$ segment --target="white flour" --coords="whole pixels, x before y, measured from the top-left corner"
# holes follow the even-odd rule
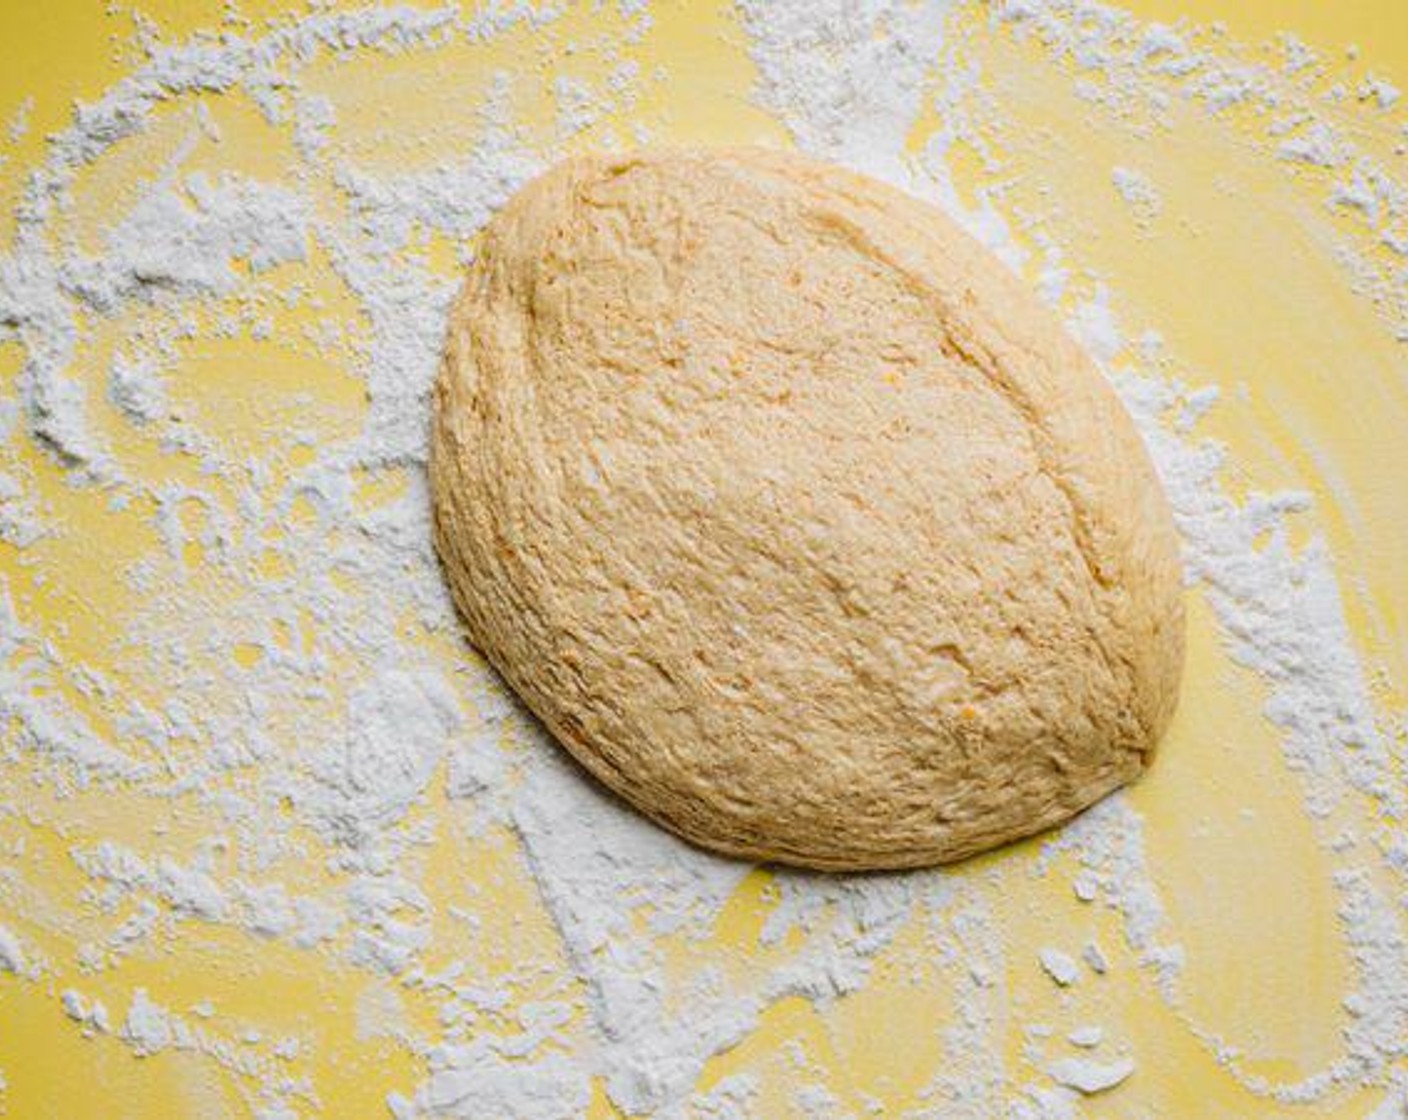
[[[26,971],[26,959],[24,951],[16,935],[4,926],[0,926],[0,970],[20,975]]]
[[[1004,932],[977,879],[934,873],[843,878],[781,872],[758,943],[722,952],[710,938],[749,867],[698,853],[638,819],[586,782],[465,649],[431,549],[423,467],[428,400],[452,286],[417,254],[430,234],[464,244],[517,185],[554,157],[557,145],[632,103],[642,78],[623,61],[605,86],[557,80],[555,136],[535,141],[512,114],[514,75],[490,81],[474,150],[402,170],[358,162],[339,145],[338,99],[304,88],[306,75],[371,56],[491,40],[528,20],[557,51],[552,14],[499,6],[480,18],[408,8],[310,15],[276,29],[149,46],[150,60],[56,136],[25,190],[13,252],[0,260],[0,337],[24,348],[17,409],[0,415],[4,441],[36,440],[74,487],[99,488],[114,507],[146,503],[166,549],[118,573],[144,607],[122,623],[122,679],[105,680],[22,624],[13,593],[0,592],[0,718],[18,730],[0,761],[64,792],[123,785],[205,828],[201,841],[76,841],[69,856],[89,883],[78,957],[35,965],[12,930],[0,925],[0,971],[69,977],[121,971],[123,959],[195,922],[243,930],[254,953],[271,940],[333,955],[377,980],[362,1028],[409,1038],[397,992],[434,1001],[441,1031],[413,1038],[426,1077],[386,1102],[394,1115],[570,1117],[586,1110],[594,1076],[627,1113],[739,1117],[758,1109],[756,1080],[734,1076],[689,1103],[706,1061],[747,1037],[767,1007],[794,995],[823,1007],[866,984],[875,961],[912,921],[924,926],[925,962],[953,990],[957,1020],[934,1045],[939,1073],[924,1098],[936,1116],[1078,1116],[1078,1099],[1139,1075],[1124,1049],[1046,1062],[1047,1081],[1022,1085],[1004,1063]],[[1408,873],[1404,794],[1391,739],[1377,727],[1324,544],[1293,548],[1287,522],[1308,512],[1295,493],[1233,501],[1221,488],[1225,453],[1195,432],[1218,390],[1171,384],[1120,360],[1127,340],[1108,292],[1074,309],[1071,327],[1110,368],[1160,467],[1184,535],[1190,580],[1209,597],[1233,657],[1265,679],[1270,718],[1331,856],[1356,976],[1339,1060],[1302,1081],[1274,1084],[1237,1071],[1250,1088],[1287,1100],[1317,1099],[1337,1084],[1393,1086],[1390,1066],[1408,1052],[1408,958],[1400,896]],[[945,46],[948,0],[743,1],[740,11],[764,104],[806,150],[879,174],[945,205],[1015,266],[1023,257],[996,204],[960,208],[945,163],[978,76]],[[1154,123],[1175,95],[1215,112],[1238,102],[1268,106],[1285,126],[1267,133],[1269,151],[1345,174],[1331,199],[1374,238],[1404,238],[1402,193],[1338,128],[1314,115],[1319,92],[1296,84],[1308,53],[1288,48],[1284,73],[1225,59],[1177,34],[1089,4],[1009,2],[1003,16],[1105,80],[1090,92]],[[237,454],[179,406],[184,347],[224,335],[279,344],[307,360],[333,351],[364,389],[367,408],[350,434],[321,437],[315,420],[282,435],[311,455],[296,467],[286,450]],[[243,91],[293,141],[298,160],[280,181],[183,170],[182,159],[213,142],[214,121],[193,113],[181,152],[103,225],[100,250],[87,252],[67,230],[77,180],[125,140],[168,120],[195,93]],[[1073,852],[1077,898],[1117,914],[1133,956],[1175,1006],[1184,962],[1148,864],[1139,814],[1118,796],[1053,837],[1032,867],[1040,875]],[[88,1035],[116,1034],[137,1054],[196,1051],[244,1079],[252,1107],[273,1118],[313,1107],[315,1089],[284,1070],[302,1051],[297,1041],[192,1022],[136,988],[115,1018],[76,981],[55,999]],[[477,842],[506,829],[558,941],[493,972],[434,936],[441,905],[469,938],[496,918],[476,888],[449,902],[427,891],[424,865],[442,829]],[[23,469],[0,478],[0,536],[22,549],[83,527],[52,519]],[[268,325],[283,307],[324,302],[299,270],[315,256],[328,260],[356,310],[286,339]],[[196,482],[149,484],[104,432],[104,407],[144,438],[197,464]],[[1079,987],[1113,965],[1081,932],[1039,960],[1060,987]],[[101,370],[77,362],[90,335],[110,322],[141,322]],[[912,120],[936,96],[949,123],[917,161],[903,154]],[[1136,211],[1156,211],[1160,196],[1143,172],[1114,167],[1110,181]],[[1042,291],[1059,299],[1079,248],[1046,242]],[[1407,323],[1401,279],[1380,271],[1359,279],[1391,293],[1384,314]],[[369,506],[357,497],[366,477],[403,482],[399,497]],[[797,1109],[845,1112],[820,1085],[802,1086]],[[1370,78],[1356,96],[1388,111],[1397,91]],[[649,9],[623,5],[627,39],[644,31]],[[209,586],[184,567],[190,546],[202,549]],[[1227,1041],[1190,1022],[1212,1053],[1232,1055]],[[10,879],[0,879],[0,907],[17,914]],[[1084,1024],[1078,1047],[1102,1046],[1100,1028]],[[233,672],[237,647],[255,655]]]

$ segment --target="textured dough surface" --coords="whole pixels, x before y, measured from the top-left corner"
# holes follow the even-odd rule
[[[438,548],[472,640],[546,726],[592,773],[650,817],[693,842],[725,853],[830,869],[898,868],[957,859],[1061,822],[1142,772],[1174,708],[1182,662],[1183,620],[1176,540],[1168,508],[1138,434],[1104,378],[1023,285],[939,211],[867,178],[782,153],[748,149],[583,157],[564,162],[523,189],[492,221],[453,311],[436,399],[431,470]]]

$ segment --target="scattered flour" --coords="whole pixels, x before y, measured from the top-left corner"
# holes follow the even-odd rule
[[[29,119],[34,107],[34,99],[32,95],[24,98],[11,120],[6,130],[7,137],[13,143],[18,142],[29,132]]]
[[[1056,984],[1062,987],[1068,987],[1076,983],[1081,975],[1076,961],[1067,954],[1057,949],[1047,947],[1040,950],[1039,957],[1041,967]]]
[[[171,1045],[173,1034],[171,1023],[166,1011],[150,999],[145,989],[139,987],[135,992],[121,1031],[121,1037],[127,1042],[138,1057],[145,1057],[157,1054]]]
[[[1119,194],[1130,206],[1138,217],[1146,220],[1157,213],[1161,204],[1160,195],[1148,177],[1139,171],[1130,168],[1117,166],[1112,170],[1111,177],[1113,185]]]
[[[1069,1057],[1054,1061],[1048,1068],[1048,1074],[1058,1083],[1086,1095],[1091,1095],[1112,1089],[1127,1080],[1135,1071],[1135,1064],[1126,1058],[1112,1063],[1098,1063],[1085,1058]]]
[[[1088,1049],[1098,1047],[1104,1039],[1104,1030],[1098,1026],[1085,1026],[1072,1031],[1067,1036],[1069,1042],[1073,1045]]]
[[[20,974],[26,971],[26,957],[18,937],[5,926],[0,925],[0,972],[7,972],[15,974]]]
[[[100,999],[89,999],[76,990],[70,988],[62,991],[60,995],[61,1007],[67,1016],[87,1029],[86,1033],[91,1034],[95,1032],[106,1033],[112,1029],[106,1007]]]
[[[1371,74],[1366,77],[1360,87],[1359,92],[1360,99],[1373,100],[1381,109],[1390,109],[1397,104],[1401,96],[1401,91],[1387,80]]]
[[[757,1077],[746,1074],[733,1074],[723,1078],[708,1092],[697,1097],[691,1104],[691,1116],[699,1120],[733,1120],[758,1114],[754,1104],[758,1089]]]

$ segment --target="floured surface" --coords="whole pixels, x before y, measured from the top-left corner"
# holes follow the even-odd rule
[[[986,6],[745,4],[738,13],[651,5],[472,19],[454,11],[303,15],[274,31],[230,17],[229,37],[93,63],[77,125],[45,147],[69,90],[6,107],[5,194],[15,236],[0,267],[5,607],[0,619],[6,779],[0,834],[0,1014],[26,1027],[0,1039],[5,1102],[12,1114],[107,1115],[115,1098],[170,1112],[361,1115],[796,1114],[1042,1115],[1227,1113],[1341,1115],[1401,1112],[1408,998],[1404,945],[1402,498],[1383,480],[1404,477],[1403,105],[1368,40],[1356,59],[1054,4]],[[1162,763],[1143,784],[1050,838],[961,871],[850,880],[763,874],[697,854],[619,810],[545,745],[464,647],[431,551],[423,470],[427,405],[447,304],[477,229],[518,184],[569,149],[656,140],[789,142],[942,202],[1038,286],[1101,360],[1140,424],[1175,508],[1191,582],[1189,684]],[[100,102],[102,67],[127,76]]]

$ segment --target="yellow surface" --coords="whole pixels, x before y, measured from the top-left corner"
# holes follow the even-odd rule
[[[1386,729],[1403,715],[1408,670],[1408,605],[1403,568],[1408,530],[1408,351],[1390,338],[1369,301],[1352,297],[1325,242],[1306,231],[1347,221],[1324,216],[1325,177],[1313,169],[1291,174],[1225,139],[1225,129],[1185,119],[1176,146],[1122,132],[1076,93],[1070,72],[973,9],[954,18],[972,34],[968,49],[1009,98],[988,139],[1002,157],[1000,213],[1055,204],[1078,235],[1064,240],[1078,298],[1094,275],[1108,283],[1122,321],[1155,328],[1166,338],[1175,376],[1223,384],[1224,398],[1201,429],[1232,449],[1227,487],[1237,493],[1303,487],[1316,499],[1297,527],[1329,542],[1358,651],[1377,679],[1374,697]],[[1264,684],[1229,659],[1212,612],[1197,592],[1190,599],[1191,653],[1184,703],[1159,765],[1132,794],[1174,933],[1188,954],[1179,1007],[1168,1006],[1124,945],[1114,915],[1078,904],[1060,876],[1031,874],[1032,843],[961,867],[954,874],[979,883],[1007,938],[1004,998],[1022,1013],[1002,1017],[998,1042],[1017,1081],[1039,1079],[1020,1029],[1072,999],[1140,1056],[1137,1076],[1116,1091],[1082,1103],[1088,1116],[1365,1116],[1378,1095],[1345,1094],[1299,1109],[1255,1097],[1215,1060],[1192,1026],[1240,1045],[1242,1072],[1289,1079],[1320,1068],[1337,1053],[1350,965],[1326,858],[1261,710]],[[307,1081],[307,1113],[341,1117],[384,1115],[387,1092],[412,1094],[425,1066],[395,1036],[359,1031],[357,1011],[384,983],[320,955],[200,923],[104,972],[80,974],[87,882],[67,852],[99,837],[123,838],[139,851],[173,850],[202,831],[191,807],[92,789],[61,798],[37,784],[14,796],[29,813],[0,819],[0,852],[24,845],[9,898],[27,900],[0,917],[46,956],[56,975],[37,984],[0,974],[0,1110],[19,1119],[245,1114],[250,1104],[231,1022],[314,1040],[280,1072]],[[706,1070],[701,1090],[742,1069],[760,1075],[759,1116],[787,1112],[793,1067],[779,1047],[796,1039],[847,1112],[879,1100],[891,1116],[913,1107],[936,1072],[934,1040],[958,1015],[951,975],[938,965],[914,988],[914,930],[884,952],[866,989],[822,1012],[798,998],[773,1005],[756,1032]],[[102,494],[68,487],[52,461],[25,445],[22,460],[39,498],[66,529],[20,553],[0,544],[0,568],[23,620],[73,662],[106,671],[132,697],[160,703],[157,685],[124,676],[118,624],[139,608],[116,576],[125,563],[159,550],[147,509],[109,510]],[[190,342],[176,399],[232,454],[259,453],[278,473],[297,468],[305,451],[285,435],[295,421],[333,439],[356,428],[362,392],[334,352],[321,361],[245,337],[215,342],[203,333]],[[9,238],[17,187],[77,98],[93,98],[132,66],[131,17],[94,3],[8,3],[0,9],[0,123],[33,97],[30,134],[0,145],[0,238]],[[631,115],[674,139],[787,142],[785,128],[747,100],[755,75],[733,15],[721,6],[656,1],[654,27],[628,55],[668,67],[672,80],[650,84]],[[370,165],[426,161],[424,150],[366,141],[388,106],[405,120],[432,113],[446,144],[472,144],[472,121],[458,134],[445,112],[468,99],[492,67],[524,57],[531,32],[522,28],[487,46],[459,46],[428,56],[360,56],[346,66],[314,67],[306,81],[338,99],[338,143]],[[1350,73],[1372,70],[1408,87],[1408,5],[1378,2],[1135,0],[1141,19],[1227,20],[1229,35],[1254,42],[1289,29],[1332,56],[1357,43]],[[436,791],[418,812],[438,836],[421,880],[433,897],[472,878],[502,901],[503,931],[480,930],[478,944],[553,943],[551,922],[514,867],[512,837],[464,835]],[[138,986],[178,1012],[205,998],[217,1004],[226,1057],[179,1051],[139,1060],[115,1037],[84,1038],[59,1008],[62,974],[119,1014]],[[187,168],[231,166],[276,178],[291,160],[290,138],[237,96],[204,98],[226,139],[192,152]],[[79,182],[72,230],[80,242],[102,228],[102,211],[178,141],[160,122]],[[1059,994],[1035,966],[1037,950],[1076,929],[1097,936],[1116,965],[1102,983]],[[137,438],[114,415],[97,417],[125,466],[148,480],[192,478],[194,464]],[[770,903],[766,870],[746,879],[717,928],[719,945],[752,945]],[[223,4],[169,0],[141,5],[166,38],[218,23]],[[1109,186],[1110,166],[1137,165],[1159,184],[1160,213],[1142,222]],[[76,376],[94,375],[134,317],[97,328],[78,357]],[[324,260],[299,266],[332,313],[349,299]],[[980,157],[953,160],[959,194],[972,203],[992,177]],[[565,17],[574,29],[621,25],[615,7],[581,4]],[[368,480],[359,499],[373,507],[405,483],[393,475]],[[448,962],[468,933],[448,922],[435,941],[436,959]],[[410,1023],[433,1023],[434,1000],[401,993]],[[18,369],[18,348],[0,346],[0,385],[8,392]],[[1389,130],[1364,138],[1407,176]],[[427,244],[428,259],[450,275],[460,246]],[[561,63],[568,72],[600,75],[601,60],[585,55]],[[940,121],[920,118],[910,148],[918,152]],[[573,141],[588,146],[621,120],[605,120]],[[279,2],[240,5],[254,19],[285,10]],[[292,311],[275,323],[275,338],[309,320]],[[447,665],[465,655],[449,639],[436,638]],[[152,837],[152,813],[168,813],[159,848]],[[199,544],[186,546],[185,565],[205,565]],[[102,705],[78,698],[102,728]],[[593,1113],[613,1114],[598,1088]],[[524,116],[551,114],[548,96]],[[1266,259],[1290,262],[1268,276]]]

